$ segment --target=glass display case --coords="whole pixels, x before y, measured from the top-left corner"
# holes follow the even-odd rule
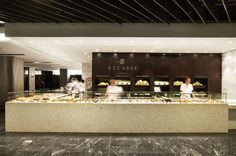
[[[97,103],[105,103],[130,104],[134,103],[147,104],[226,104],[227,98],[226,94],[210,94],[212,93],[203,94],[195,93],[193,97],[189,99],[181,100],[181,94],[172,92],[166,92],[162,94],[155,92],[149,92],[145,91],[141,92],[140,91],[128,92],[124,91],[123,93],[119,94],[108,94],[104,92],[87,92],[79,94],[70,94],[60,91],[56,92],[52,92],[38,93],[34,92],[28,93],[24,92],[18,93],[10,93],[8,98],[8,102],[13,103],[92,103],[90,104]]]

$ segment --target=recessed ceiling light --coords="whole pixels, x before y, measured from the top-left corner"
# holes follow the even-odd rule
[[[130,43],[134,43],[134,41],[130,41]]]
[[[135,52],[134,48],[132,51],[133,52]]]
[[[150,49],[150,52],[154,52],[153,48],[151,51]]]
[[[168,52],[172,52],[172,50],[168,50]]]
[[[84,55],[87,55],[87,52],[84,52]]]
[[[234,42],[232,41],[227,42],[230,44],[231,44]]]
[[[231,50],[234,50],[234,48],[231,48]]]
[[[94,50],[97,52],[100,50],[98,48]]]
[[[117,50],[112,50],[115,52],[117,52]]]
[[[1,25],[2,24],[6,23],[4,21],[0,21]]]
[[[31,40],[28,42],[32,44],[34,42]]]
[[[160,42],[158,41],[153,42],[156,43],[156,44]]]

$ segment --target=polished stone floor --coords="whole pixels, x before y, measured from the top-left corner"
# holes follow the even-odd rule
[[[0,113],[0,156],[231,156],[236,155],[236,132],[231,132],[228,134],[89,134],[67,133],[4,133],[4,113]]]

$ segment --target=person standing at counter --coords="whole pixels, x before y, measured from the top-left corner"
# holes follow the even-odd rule
[[[181,97],[180,97],[182,102],[182,100],[188,100],[192,99],[193,96],[194,98],[193,92],[192,94],[193,88],[193,84],[192,86],[190,77],[186,77],[185,79],[185,83],[182,84],[180,88],[181,93]]]
[[[106,97],[111,100],[115,100],[122,94],[123,90],[123,88],[118,86],[116,86],[116,80],[112,79],[109,81],[109,85],[110,84],[107,88],[106,91]]]

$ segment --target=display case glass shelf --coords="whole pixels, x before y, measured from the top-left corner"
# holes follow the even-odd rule
[[[144,103],[161,104],[225,104],[227,100],[226,94],[213,94],[209,93],[205,94],[201,94],[195,93],[193,98],[186,100],[180,100],[181,93],[166,92],[165,94],[161,95],[157,93],[153,92],[144,92],[136,91],[128,92],[124,91],[124,92],[120,94],[116,94],[112,95],[112,100],[106,92],[101,92],[95,91],[97,92],[86,92],[81,96],[79,95],[69,94],[62,92],[58,92],[36,93],[25,93],[27,92],[13,93],[9,94],[8,98],[8,102],[13,103],[69,103],[67,104],[73,103],[121,103],[119,104],[126,103],[139,103],[146,104]]]

